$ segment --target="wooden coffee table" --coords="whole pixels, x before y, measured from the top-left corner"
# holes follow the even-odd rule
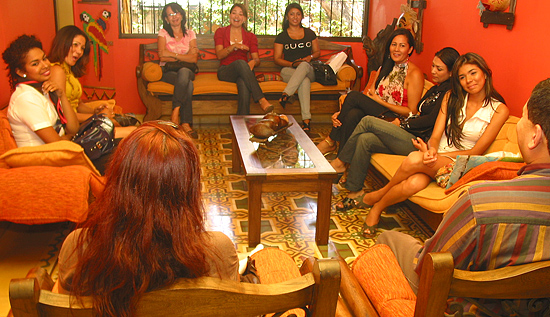
[[[318,193],[316,229],[315,239],[317,244],[324,245],[328,244],[330,214],[332,193],[332,182],[338,175],[292,116],[288,116],[291,126],[268,143],[259,143],[250,141],[251,134],[248,128],[260,120],[264,116],[231,116],[230,118],[233,135],[232,149],[233,157],[232,163],[233,171],[240,172],[242,163],[249,191],[248,205],[249,209],[249,229],[248,237],[250,246],[254,246],[260,243],[261,225],[261,192],[286,192],[293,191]]]

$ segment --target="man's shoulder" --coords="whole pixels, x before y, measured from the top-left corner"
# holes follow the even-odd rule
[[[470,202],[474,217],[478,224],[501,223],[529,223],[543,221],[546,225],[550,225],[550,175],[548,169],[539,169],[530,173],[526,173],[511,180],[499,181],[490,181],[476,184],[469,188],[467,194]]]

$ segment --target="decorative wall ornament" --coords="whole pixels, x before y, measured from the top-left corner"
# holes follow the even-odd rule
[[[478,4],[478,8],[480,11],[480,22],[482,22],[484,27],[487,28],[489,24],[497,24],[506,25],[508,30],[512,30],[515,20],[515,16],[516,0],[480,0]],[[503,12],[509,10],[508,12]]]
[[[415,50],[418,54],[423,51],[422,34],[423,12],[426,7],[427,1],[425,0],[408,0],[406,5],[401,5],[401,10],[402,14],[397,18],[394,18],[392,24],[387,25],[383,30],[380,30],[374,40],[366,35],[363,36],[363,47],[368,57],[367,70],[368,75],[371,71],[376,70],[381,66],[383,55],[384,47],[391,33],[397,28],[401,27],[409,29],[415,38]]]
[[[93,55],[95,73],[100,81],[102,77],[102,60],[101,51],[109,53],[108,43],[105,37],[105,33],[109,26],[107,23],[111,16],[110,10],[103,10],[101,16],[96,19],[92,18],[91,14],[84,11],[80,14],[80,18],[83,23],[83,30],[87,35],[92,44],[94,57]]]

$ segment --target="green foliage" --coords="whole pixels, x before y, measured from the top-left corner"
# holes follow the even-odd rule
[[[299,1],[277,0],[244,0],[237,2],[244,3],[249,9],[248,29],[257,35],[276,35],[281,32],[285,8],[290,2],[299,2],[304,10],[303,26],[312,28],[319,36],[328,37],[361,37],[362,27],[364,0],[323,0]],[[217,28],[228,24],[229,10],[235,1],[231,0],[175,0],[186,10],[188,18],[188,27],[198,34],[213,34]],[[131,24],[133,34],[157,34],[162,24],[160,16],[164,5],[172,1],[160,0],[132,0]]]

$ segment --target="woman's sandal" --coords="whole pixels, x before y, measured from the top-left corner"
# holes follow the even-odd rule
[[[325,156],[335,151],[337,146],[336,147],[335,141],[330,141],[327,136],[323,141],[320,142],[326,142],[329,146],[330,148],[326,151],[321,153]]]
[[[366,192],[363,192],[363,194],[358,196],[354,198],[347,197],[342,200],[342,206],[338,206],[338,205],[335,206],[337,211],[342,212],[347,211],[351,209],[358,208],[364,209],[371,208],[372,206],[363,202],[363,198],[366,194]]]
[[[376,236],[378,224],[376,224],[372,226],[367,225],[366,221],[365,223],[364,221],[361,231],[361,235],[365,238],[373,238]]]
[[[284,110],[286,106],[286,103],[292,104],[293,102],[292,96],[288,95],[285,93],[284,92],[279,100],[279,103]]]
[[[311,130],[310,125],[311,121],[307,123],[304,121],[302,121],[302,130],[307,133],[306,134],[310,132]]]

